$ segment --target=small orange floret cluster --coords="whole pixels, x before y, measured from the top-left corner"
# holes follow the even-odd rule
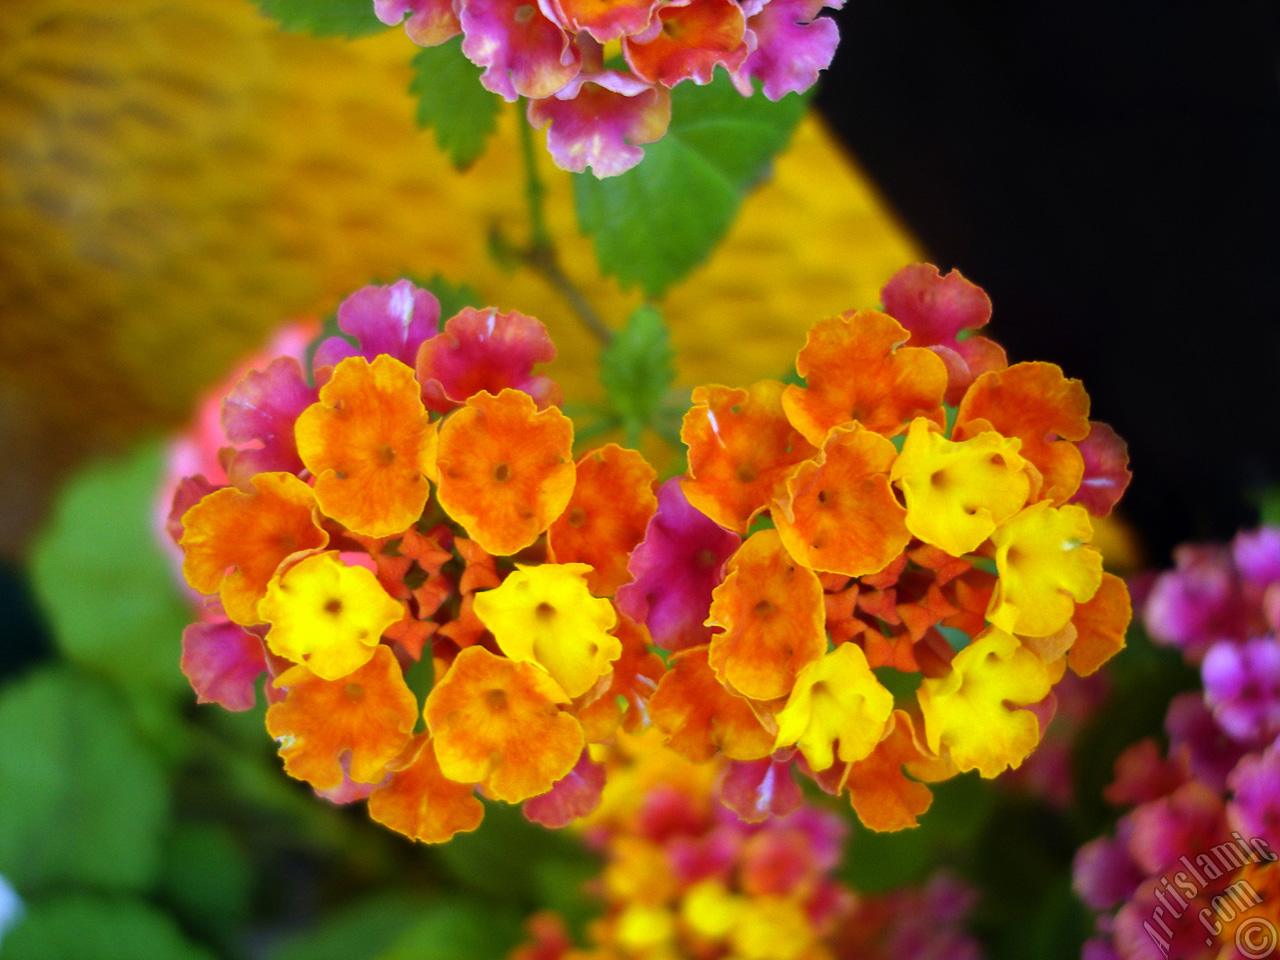
[[[201,697],[242,709],[252,704],[257,677],[269,672],[267,730],[279,743],[286,771],[335,801],[367,800],[371,817],[415,839],[436,843],[478,825],[484,810],[476,794],[525,806],[531,819],[559,826],[595,805],[603,782],[585,747],[638,724],[663,662],[649,650],[647,629],[618,614],[610,599],[655,507],[654,472],[636,452],[609,445],[572,457],[573,426],[558,408],[508,385],[548,382],[494,362],[484,352],[512,333],[540,348],[525,352],[539,360],[555,353],[540,323],[522,315],[465,311],[464,321],[421,343],[417,370],[389,354],[350,356],[316,368],[316,400],[296,414],[291,431],[302,469],[247,476],[244,488],[191,481],[178,492],[187,581],[226,615],[187,629],[183,664]],[[480,365],[475,392],[439,403],[441,374],[462,340]],[[408,326],[411,297],[393,287],[387,324]]]
[[[713,522],[746,538],[726,562],[708,608],[709,641],[677,652],[651,703],[651,715],[673,748],[695,761],[719,753],[741,763],[791,761],[833,794],[845,791],[868,827],[891,830],[911,826],[932,801],[927,784],[974,768],[987,778],[1020,764],[1036,745],[1054,709],[1053,687],[1068,667],[1088,675],[1120,649],[1131,611],[1127,591],[1092,546],[1091,510],[1108,513],[1127,481],[1122,442],[1104,425],[1090,423],[1085,389],[1049,362],[1008,364],[993,343],[972,366],[952,359],[965,342],[918,335],[959,321],[927,315],[954,306],[955,297],[935,296],[939,285],[990,306],[983,293],[954,272],[943,279],[934,269],[907,278],[918,287],[906,322],[875,310],[853,311],[817,322],[797,358],[798,383],[763,381],[743,390],[711,385],[696,389],[681,434],[689,449],[689,470],[681,485],[689,503]],[[1110,473],[1094,476],[1095,464],[1106,461]]]

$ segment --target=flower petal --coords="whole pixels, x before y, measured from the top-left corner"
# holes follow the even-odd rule
[[[960,443],[945,439],[924,417],[913,420],[900,456],[892,464],[891,479],[902,488],[906,505],[906,526],[914,536],[957,557],[971,552],[1026,504],[1033,482],[1019,451],[1022,442],[989,430]]]
[[[349,778],[360,783],[374,783],[385,777],[387,765],[398,756],[409,740],[418,714],[417,700],[404,682],[403,673],[390,648],[380,645],[366,665],[342,680],[330,681],[318,677],[305,666],[294,666],[275,679],[276,688],[287,688],[285,699],[269,707],[266,720],[268,733],[279,741],[286,772],[321,790],[339,786],[345,777],[341,757],[349,751]]]
[[[650,712],[654,725],[666,735],[671,749],[694,763],[706,762],[719,752],[735,760],[757,760],[773,752],[773,736],[764,728],[746,700],[733,695],[718,682],[707,661],[707,648],[699,646],[676,653],[669,661],[668,668],[650,702]]]
[[[427,698],[424,715],[434,743],[442,774],[456,782],[481,784],[486,795],[512,804],[549,791],[555,782],[566,776],[580,757],[584,744],[583,728],[575,718],[557,707],[568,699],[557,683],[535,665],[498,657],[481,647],[469,647],[460,653]]]
[[[1008,767],[1017,768],[1039,741],[1041,733],[1037,717],[1028,707],[1046,698],[1053,685],[1046,665],[1014,637],[996,627],[991,627],[955,656],[950,674],[939,679],[925,678],[917,692],[929,748],[936,755],[945,750],[961,771],[977,769],[984,778],[992,778]]]
[[[1083,475],[1084,463],[1080,452],[1072,441],[1081,441],[1090,433],[1089,399],[1080,381],[1066,378],[1059,366],[1049,363],[1018,363],[1004,370],[984,373],[969,388],[959,406],[952,437],[963,439],[992,428],[1003,436],[1019,438],[1022,442],[1020,453],[1042,473],[1045,483],[1040,495],[1060,504],[1076,492]]]
[[[692,395],[693,405],[684,418],[680,439],[688,446],[689,478],[681,482],[687,501],[720,525],[744,534],[753,519],[781,494],[787,474],[795,465],[816,451],[788,422],[781,400],[785,386],[779,381],[763,380],[746,390],[713,385],[696,387]]]
[[[185,554],[183,571],[190,586],[204,594],[220,593],[228,617],[245,626],[263,622],[256,609],[278,565],[288,556],[299,551],[320,548],[328,544],[328,536],[315,520],[315,501],[311,488],[290,473],[267,473],[252,477],[250,493],[229,486],[210,493],[183,515],[181,545]]]
[[[546,671],[571,698],[588,692],[621,654],[621,642],[608,632],[615,627],[616,615],[609,600],[592,596],[584,579],[589,570],[585,564],[545,564],[533,566],[521,564],[495,589],[476,594],[473,610],[494,636],[499,647],[511,660],[534,663]]]
[[[372,819],[414,840],[429,843],[445,843],[458,833],[474,831],[482,821],[485,809],[474,793],[474,785],[454,782],[443,775],[436,759],[433,743],[426,734],[414,738],[398,760],[391,765],[392,773],[388,780],[373,791],[368,800],[368,811]]]
[[[786,696],[804,666],[821,657],[827,646],[822,586],[816,574],[795,562],[785,549],[776,530],[765,529],[750,536],[728,562],[726,580],[715,590],[707,623],[724,631],[713,635],[708,654],[710,664],[720,682],[739,695],[762,701]]]
[[[912,539],[905,520],[908,515],[890,488],[889,471],[898,455],[891,441],[854,423],[833,428],[817,456],[796,466],[786,480],[786,499],[774,502],[773,521],[789,553],[811,570],[857,576],[878,573],[891,563]]]
[[[343,359],[320,392],[320,400],[300,415],[296,428],[299,451],[308,469],[316,476],[315,495],[323,513],[359,534],[378,537],[400,534],[420,519],[429,494],[428,477],[435,473],[436,429],[426,414],[412,369],[392,357],[381,354],[371,364],[362,357]]]
[[[778,728],[775,747],[797,745],[811,768],[817,772],[831,768],[837,757],[846,764],[865,759],[880,741],[893,712],[893,696],[874,675],[861,648],[853,643],[845,643],[806,665],[800,672],[786,704],[777,716]]]
[[[256,702],[256,681],[267,670],[261,638],[231,621],[193,623],[183,631],[181,669],[191,683],[199,703],[218,703],[232,711],[250,710]]]
[[[989,622],[1007,632],[1025,636],[1046,637],[1056,633],[1071,620],[1077,602],[1087,602],[1096,594],[1102,580],[1102,559],[1098,551],[1087,545],[1093,533],[1088,514],[1083,507],[1074,504],[1055,509],[1045,500],[1028,507],[999,527],[991,536],[999,577],[987,615]]]
[[[595,596],[612,596],[620,586],[632,578],[626,566],[632,553],[645,536],[646,528],[658,505],[653,488],[657,473],[638,452],[609,444],[583,454],[576,463],[576,481],[571,498],[562,515],[552,523],[547,532],[548,556],[555,562],[588,564],[587,585]]]
[[[460,406],[465,400],[483,390],[496,395],[506,388],[521,390],[533,397],[539,409],[558,405],[563,397],[560,387],[547,377],[533,374],[533,365],[552,361],[557,353],[544,325],[538,319],[513,311],[502,313],[491,307],[484,310],[467,307],[447,321],[442,332],[421,344],[414,361],[425,404],[432,412],[445,413]]]
[[[365,664],[373,655],[384,631],[401,619],[405,607],[387,594],[370,570],[343,564],[336,551],[307,556],[276,573],[259,605],[259,614],[272,625],[265,640],[272,652],[296,663],[305,663],[313,673],[326,680],[339,680]]]
[[[722,581],[724,564],[742,542],[740,536],[721,527],[689,504],[682,490],[680,478],[671,478],[662,485],[657,494],[658,509],[648,523],[643,540],[628,560],[628,570],[634,579],[617,590],[617,609],[648,627],[657,646],[674,651],[710,642],[712,631],[705,625],[714,588]]]
[[[901,432],[911,420],[919,415],[942,425],[942,399],[947,383],[947,368],[940,358],[925,348],[905,346],[909,334],[896,320],[876,310],[851,311],[819,321],[810,330],[805,344],[797,358],[797,372],[806,379],[806,386],[788,385],[781,401],[791,423],[814,445],[820,445],[831,427],[854,420],[889,438]]]
[[[555,408],[537,411],[533,399],[523,392],[506,388],[496,396],[483,391],[467,399],[464,407],[450,415],[441,427],[438,456],[440,474],[438,496],[440,504],[486,552],[501,556],[510,555],[532,544],[564,510],[572,495],[577,470],[571,456],[573,423]]]

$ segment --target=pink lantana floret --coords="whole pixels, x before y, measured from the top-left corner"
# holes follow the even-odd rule
[[[1273,741],[1280,733],[1280,641],[1269,636],[1256,638],[1243,642],[1227,640],[1217,643],[1208,650],[1201,665],[1206,701],[1219,725],[1234,739],[1244,743]]]
[[[252,476],[262,472],[281,471],[298,474],[303,468],[294,437],[294,425],[300,413],[317,400],[317,390],[307,383],[301,364],[294,357],[284,356],[272,360],[265,370],[248,372],[222,403],[222,426],[226,437],[232,444],[256,444],[236,451],[226,461],[226,470],[230,481],[238,486],[246,486]]]
[[[197,694],[199,703],[217,703],[232,711],[250,710],[256,701],[256,681],[267,669],[262,642],[258,636],[227,620],[218,622],[198,622],[190,625],[183,631],[181,668]]]
[[[615,598],[619,610],[636,621],[645,623],[657,645],[673,652],[711,640],[711,629],[705,625],[714,588],[723,580],[724,564],[742,542],[738,535],[719,526],[689,504],[676,477],[665,482],[657,493],[658,507],[646,529],[644,539],[632,554],[627,567],[634,580],[620,587]]]
[[[462,47],[464,53],[474,64],[486,68],[480,79],[485,88],[511,102],[521,96],[536,99],[552,96],[578,75],[581,64],[581,54],[565,30],[547,16],[536,4],[517,0],[466,0],[461,9],[460,20],[465,36]]]
[[[446,323],[441,333],[422,344],[416,359],[418,379],[422,385],[424,403],[432,411],[444,413],[461,405],[468,398],[482,391],[496,395],[506,388],[521,390],[533,398],[540,409],[560,404],[562,397],[561,387],[549,378],[532,372],[534,365],[551,361],[557,354],[544,325],[538,319],[513,311],[502,313],[493,308],[482,309],[465,308]]]
[[[1260,587],[1267,587],[1280,581],[1280,527],[1263,527],[1256,530],[1239,532],[1232,543],[1232,555],[1238,569],[1246,580]]]
[[[1127,488],[1133,475],[1128,468],[1129,457],[1126,443],[1108,424],[1092,421],[1090,434],[1077,445],[1084,461],[1084,474],[1079,488],[1068,502],[1082,504],[1093,516],[1108,516]]]
[[[638,145],[654,142],[665,134],[671,119],[671,101],[669,91],[617,71],[603,70],[589,74],[582,74],[554,96],[529,102],[528,121],[536,128],[548,127],[547,146],[559,168],[581,173],[589,167],[599,179],[619,175],[639,163],[644,154]]]
[[[990,299],[982,289],[969,281],[956,269],[942,276],[936,266],[929,264],[912,264],[898,271],[882,288],[881,298],[886,312],[898,320],[909,333],[908,345],[925,347],[934,351],[946,364],[948,373],[947,404],[956,405],[973,381],[984,372],[1005,368],[1007,364],[1004,350],[995,342],[978,335],[959,340],[962,331],[978,329],[988,323],[992,311]]]
[[[454,3],[450,0],[374,0],[375,13],[382,22],[390,26],[398,25],[403,21],[406,33],[414,42],[422,46],[435,46],[458,34],[461,30]]]
[[[314,362],[316,369],[335,366],[347,357],[362,356],[371,362],[380,354],[386,354],[410,366],[414,364],[418,350],[423,341],[436,335],[439,328],[440,309],[438,300],[430,291],[419,288],[406,279],[389,286],[366,286],[343,301],[338,310],[338,328],[358,341],[356,347],[341,337],[327,338],[317,349]]]
[[[605,766],[592,760],[585,749],[571,772],[554,784],[549,792],[526,800],[522,807],[525,817],[531,821],[556,830],[593,812],[600,803],[606,779]]]
[[[764,96],[775,102],[789,93],[805,91],[816,82],[819,72],[829,66],[839,40],[838,29],[834,20],[817,16],[825,4],[820,0],[772,0],[747,20],[747,30],[752,36],[753,51],[733,75],[735,85],[744,96],[752,95],[752,81],[762,81]]]
[[[803,801],[803,793],[791,774],[792,763],[789,756],[779,762],[770,757],[754,761],[730,761],[719,783],[719,794],[721,802],[746,822],[759,822],[786,815],[797,809]]]

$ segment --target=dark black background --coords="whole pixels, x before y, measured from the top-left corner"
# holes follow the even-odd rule
[[[1084,381],[1093,398],[1093,418],[1110,422],[1129,441],[1135,478],[1124,505],[1149,547],[1149,562],[1163,567],[1173,544],[1192,537],[1228,538],[1238,526],[1256,523],[1256,496],[1280,477],[1280,5],[1253,0],[1215,2],[1103,2],[850,0],[837,15],[843,40],[818,96],[821,110],[941,268],[957,267],[991,294],[995,310],[991,330],[1015,360],[1050,359]]]

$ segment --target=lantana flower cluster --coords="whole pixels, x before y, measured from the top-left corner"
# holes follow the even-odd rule
[[[970,890],[944,873],[936,874],[926,886],[861,897],[832,875],[841,861],[848,825],[840,816],[804,800],[795,785],[788,790],[785,813],[762,823],[749,823],[712,799],[715,782],[730,773],[723,759],[695,766],[667,749],[653,731],[642,737],[624,736],[603,758],[611,773],[600,808],[583,822],[587,843],[601,853],[605,866],[589,887],[603,902],[603,915],[588,926],[589,948],[578,949],[557,913],[539,913],[529,922],[530,940],[512,953],[511,960],[681,960],[688,958],[751,960],[834,960],[845,957],[863,960],[974,960],[981,952],[962,925],[976,898]]]
[[[718,66],[724,68],[741,94],[751,96],[758,81],[769,100],[808,89],[832,59],[839,35],[833,19],[818,16],[823,8],[842,4],[823,0],[539,0],[373,0],[377,16],[388,25],[403,23],[408,36],[422,46],[436,46],[462,33],[462,52],[482,70],[482,86],[507,100],[528,99],[527,121],[536,128],[547,128],[547,147],[559,167],[579,173],[590,167],[597,178],[620,174],[642,160],[642,146],[663,137],[671,119],[671,88],[685,81],[707,85]]]
[[[1129,481],[1124,443],[1105,425],[1091,422],[1085,388],[1051,363],[1007,363],[1002,348],[973,332],[989,320],[990,300],[960,275],[920,264],[899,272],[882,291],[885,311],[853,311],[817,322],[795,362],[800,382],[762,381],[747,388],[699,386],[683,425],[689,473],[662,486],[657,510],[628,567],[634,578],[617,591],[618,609],[648,626],[655,642],[673,653],[648,709],[672,748],[694,762],[723,754],[753,786],[730,803],[764,813],[775,805],[793,765],[831,793],[846,792],[864,824],[884,831],[914,826],[933,798],[927,784],[976,768],[985,778],[1020,764],[1036,745],[1054,709],[1053,687],[1068,668],[1089,675],[1121,648],[1131,609],[1124,581],[1103,571],[1101,555],[1091,545],[1091,515],[1107,515]]]
[[[1115,805],[1130,808],[1118,821],[1114,834],[1096,839],[1080,849],[1075,862],[1075,890],[1096,913],[1097,933],[1085,947],[1087,960],[1151,960],[1172,956],[1194,960],[1233,960],[1270,954],[1280,922],[1280,636],[1280,527],[1239,533],[1231,544],[1187,544],[1175,551],[1176,568],[1156,577],[1142,607],[1145,623],[1155,641],[1178,648],[1188,663],[1199,668],[1203,688],[1175,696],[1166,715],[1167,752],[1149,738],[1130,747],[1120,757],[1106,798]]]
[[[637,453],[609,445],[572,457],[573,424],[559,411],[560,389],[533,369],[556,352],[540,322],[518,313],[466,308],[440,326],[438,301],[428,292],[403,282],[357,291],[338,310],[338,327],[355,340],[331,337],[316,349],[310,379],[298,359],[286,355],[245,376],[222,404],[224,485],[189,477],[176,492],[170,525],[183,550],[185,578],[204,598],[204,616],[183,634],[183,668],[201,699],[239,710],[253,705],[257,680],[267,672],[267,729],[279,743],[286,771],[339,802],[367,798],[371,817],[413,838],[435,842],[478,826],[484,810],[476,794],[524,806],[526,816],[559,826],[595,805],[603,774],[585,748],[643,720],[643,700],[663,669],[643,627],[618,613],[610,597],[627,576],[626,560],[655,508],[653,471]]]

